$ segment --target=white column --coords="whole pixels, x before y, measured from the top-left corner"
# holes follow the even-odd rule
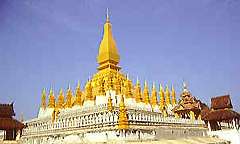
[[[234,118],[233,121],[233,128],[236,129],[236,122]]]
[[[208,130],[211,131],[211,128],[209,120],[208,123]]]

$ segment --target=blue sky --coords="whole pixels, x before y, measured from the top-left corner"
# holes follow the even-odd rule
[[[134,0],[128,1],[90,0],[1,0],[0,5],[0,103],[15,102],[15,109],[18,116],[21,112],[26,119],[36,117],[41,97],[41,92],[44,87],[48,89],[53,85],[56,95],[61,87],[66,89],[69,83],[74,89],[79,79],[83,87],[88,77],[96,72],[97,63],[96,58],[98,52],[98,48],[102,35],[106,9],[108,7],[110,11],[113,32],[121,58],[120,65],[124,73],[128,73],[131,79],[135,82],[138,75],[142,83],[146,80],[151,84],[154,80],[157,84],[169,85],[173,84],[179,96],[181,90],[183,78],[187,82],[193,95],[209,105],[211,97],[230,93],[235,110],[240,111],[239,101],[240,85],[240,60],[239,56],[240,52],[240,1],[236,0],[186,0],[182,1],[176,0]]]

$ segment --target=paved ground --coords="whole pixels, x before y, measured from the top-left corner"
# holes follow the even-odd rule
[[[219,138],[207,137],[190,137],[188,138],[184,138],[172,140],[163,139],[158,141],[151,141],[135,142],[109,142],[109,144],[141,144],[139,143],[144,144],[230,144],[230,143],[224,140],[218,139]],[[0,141],[0,144],[23,144],[15,141]]]
[[[15,141],[4,141],[4,142],[0,140],[0,144],[21,144],[19,142]]]
[[[186,138],[171,140],[165,140],[163,139],[158,141],[144,142],[131,142],[128,144],[139,144],[137,143],[146,144],[150,144],[148,143],[153,144],[230,144],[230,143],[224,140],[218,139],[219,138],[205,137],[188,137],[190,138]]]

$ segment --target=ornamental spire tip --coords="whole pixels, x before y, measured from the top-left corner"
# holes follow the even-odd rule
[[[78,79],[77,88],[80,88],[80,81]]]
[[[107,8],[106,11],[106,22],[110,22],[109,15],[109,8]]]

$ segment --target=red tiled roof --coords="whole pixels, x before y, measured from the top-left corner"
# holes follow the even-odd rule
[[[229,95],[223,95],[225,96],[220,96],[212,98],[211,99],[211,108],[215,110],[219,109],[232,108],[233,108],[230,97]]]
[[[12,118],[10,117],[15,116],[14,110],[13,107],[13,103],[9,104],[0,104],[0,118]]]
[[[220,109],[218,110],[213,110],[209,111],[206,115],[202,117],[203,120],[212,121],[226,121],[234,119],[240,119],[240,114],[232,110],[228,109]]]
[[[20,130],[24,128],[25,126],[24,124],[20,122],[15,119],[11,118],[0,118],[0,130],[6,130],[15,129]]]

